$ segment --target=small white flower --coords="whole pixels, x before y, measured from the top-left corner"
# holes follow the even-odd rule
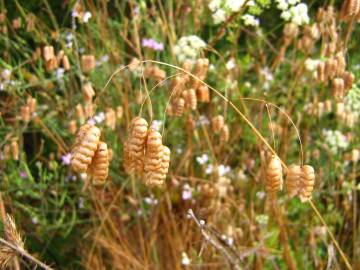
[[[87,23],[92,16],[92,14],[88,11],[86,12],[85,12],[82,19],[84,23]]]
[[[282,12],[280,16],[280,17],[286,21],[289,21],[291,17],[291,13],[287,10],[286,10]]]
[[[226,64],[226,68],[229,70],[231,70],[235,68],[236,67],[236,63],[234,58],[231,58]]]
[[[210,164],[206,167],[205,172],[205,174],[211,174],[212,173],[214,168],[212,164]]]
[[[240,9],[244,4],[245,0],[226,0],[225,5],[225,7],[229,9],[232,12],[236,12],[240,10]]]
[[[212,19],[213,18],[215,24],[219,24],[225,21],[226,19],[226,14],[225,10],[221,9],[216,10],[212,15]]]
[[[212,0],[209,4],[208,6],[210,10],[214,12],[215,11],[219,8],[220,8],[222,0]]]
[[[192,197],[192,191],[193,189],[188,185],[190,184],[186,184],[183,186],[182,193],[182,198],[185,202],[185,200],[190,200]]]
[[[153,120],[152,124],[151,125],[152,128],[157,131],[160,131],[161,128],[163,123],[161,120]]]
[[[205,154],[201,155],[202,156],[196,158],[196,160],[200,165],[204,165],[207,161],[208,163],[209,158],[207,154]]]
[[[226,166],[222,164],[218,166],[218,170],[219,176],[223,176],[231,171],[231,170],[230,166]]]
[[[260,23],[259,19],[256,19],[255,16],[248,14],[246,14],[242,16],[243,21],[244,19],[244,24],[248,26],[255,26],[255,27],[259,26]]]
[[[188,255],[184,252],[182,252],[182,256],[181,263],[183,266],[187,266],[190,265],[191,262],[189,258],[188,259]]]

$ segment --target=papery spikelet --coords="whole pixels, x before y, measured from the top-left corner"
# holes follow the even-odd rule
[[[87,102],[84,107],[85,117],[88,118],[92,116],[93,114],[94,106],[93,108],[93,103],[91,102]]]
[[[118,106],[116,109],[116,115],[117,119],[120,119],[118,120],[122,119],[123,115],[123,107],[122,106]]]
[[[28,105],[25,105],[21,106],[20,110],[21,116],[21,120],[26,123],[28,123],[30,120],[31,115],[30,112],[30,107]]]
[[[68,129],[71,134],[75,134],[77,130],[77,124],[75,120],[71,120],[69,123]]]
[[[63,55],[65,56],[62,58],[62,65],[65,71],[69,70],[70,68],[70,63],[69,59],[67,55]]]
[[[197,98],[199,102],[203,102],[206,103],[210,101],[210,94],[208,86],[204,85],[200,85],[196,90],[196,92]]]
[[[76,140],[71,156],[71,165],[72,169],[76,172],[82,173],[87,171],[88,167],[91,163],[98,145],[101,133],[100,129],[95,126],[85,125],[80,128]]]
[[[110,127],[113,131],[115,129],[116,123],[116,115],[115,110],[111,108],[107,108],[105,111],[105,122],[106,126]]]
[[[286,188],[287,192],[290,197],[293,197],[299,194],[300,187],[301,183],[302,174],[302,170],[300,166],[292,164],[288,168],[285,184],[286,182]]]
[[[228,142],[229,138],[229,129],[228,125],[224,124],[220,131],[220,141],[226,143],[224,142]]]
[[[54,58],[55,57],[54,48],[53,46],[45,46],[43,49],[43,57],[46,62]]]
[[[140,175],[143,173],[144,168],[144,164],[145,144],[147,139],[148,125],[147,121],[143,118],[139,117],[135,117],[131,122],[130,127],[130,134],[128,139],[128,143],[127,145],[128,149],[123,149],[129,151],[129,155],[130,159],[129,164],[129,171],[132,171]]]
[[[266,170],[266,190],[270,193],[276,193],[276,192],[281,190],[282,188],[283,181],[282,174],[282,169],[281,160],[276,156],[272,156],[269,163],[268,164]]]
[[[75,108],[77,118],[78,118],[80,122],[83,122],[85,118],[84,110],[82,105],[81,104],[77,104]]]
[[[311,198],[311,195],[314,187],[315,181],[315,172],[312,166],[306,165],[305,165],[301,168],[302,170],[301,185],[299,193],[299,196],[302,202],[303,202]]]
[[[345,0],[341,8],[340,17],[341,20],[348,20],[352,17],[358,15],[360,10],[360,1],[358,0]]]
[[[286,23],[283,29],[283,33],[285,37],[291,40],[297,37],[297,36],[299,32],[299,27],[294,23]]]
[[[93,97],[95,96],[95,92],[93,88],[91,83],[90,82],[86,82],[86,84],[85,82],[82,88],[82,91],[84,100],[88,102],[91,101],[92,101]]]
[[[221,115],[216,115],[218,116],[214,116],[211,120],[211,122],[212,130],[216,133],[220,132],[220,131],[224,125],[224,117]]]
[[[170,156],[170,151],[168,148],[164,148],[162,144],[162,138],[160,133],[150,128],[146,145],[145,164],[145,183],[148,185],[158,185],[162,184],[166,176],[167,175],[163,173],[168,169],[167,161],[169,158],[163,155]],[[163,157],[164,159],[164,165],[163,162]]]
[[[336,75],[338,64],[336,59],[328,59],[325,63],[325,78],[327,78],[331,79]]]
[[[109,153],[107,145],[105,142],[100,141],[97,149],[95,152],[91,166],[91,172],[93,176],[93,184],[96,185],[103,185],[108,175],[109,165]]]
[[[54,57],[45,62],[45,67],[47,72],[51,72],[52,71],[58,67],[58,62],[56,57]]]
[[[174,99],[173,106],[174,112],[176,116],[181,116],[183,114],[185,106],[185,101],[182,97]]]
[[[188,92],[187,99],[189,106],[192,110],[195,110],[197,107],[197,98],[196,93],[194,89],[189,89]]]
[[[334,78],[332,81],[332,92],[334,97],[336,101],[341,101],[343,98],[345,89],[344,80],[341,78]]]
[[[96,63],[95,56],[91,55],[82,55],[81,58],[81,67],[83,72],[88,72],[94,69],[96,65]]]
[[[29,107],[30,113],[34,113],[36,111],[37,103],[36,99],[30,96],[27,99],[27,104]]]
[[[346,71],[342,74],[342,78],[344,81],[344,86],[345,92],[351,89],[354,81],[355,79],[355,77],[353,73],[351,72]]]
[[[125,141],[123,147],[123,166],[124,168],[126,173],[131,174],[134,172],[133,160],[132,159],[130,155],[129,142],[127,141]]]
[[[18,142],[15,140],[14,139],[11,143],[11,151],[13,160],[19,160],[19,149]]]
[[[179,76],[174,77],[172,81],[171,82],[170,88],[171,92],[172,95],[179,96],[185,88],[185,84],[186,82],[183,76],[177,75]]]
[[[341,76],[344,72],[346,68],[346,62],[344,54],[341,50],[340,52],[337,53],[335,57],[337,62],[337,69],[336,74],[339,76]]]

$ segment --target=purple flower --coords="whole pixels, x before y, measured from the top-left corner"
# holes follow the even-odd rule
[[[26,171],[22,171],[20,172],[20,176],[22,179],[26,179],[28,176],[27,172]]]
[[[66,154],[61,157],[62,163],[64,165],[68,165],[66,166],[70,165],[71,159],[71,153],[68,153]]]
[[[142,45],[143,47],[152,49],[156,51],[163,51],[164,49],[164,45],[163,43],[159,43],[155,40],[153,39],[149,39],[143,38],[142,41]]]

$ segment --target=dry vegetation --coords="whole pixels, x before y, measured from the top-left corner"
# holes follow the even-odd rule
[[[359,194],[359,142],[360,90],[357,79],[360,74],[357,36],[360,17],[360,0],[331,1],[269,0],[204,0],[182,1],[139,0],[115,1],[110,0],[8,1],[0,0],[0,218],[1,222],[0,253],[0,269],[329,269],[360,269]]]

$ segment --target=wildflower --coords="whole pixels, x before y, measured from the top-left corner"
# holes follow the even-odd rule
[[[159,43],[153,39],[144,39],[146,38],[142,39],[142,46],[148,48],[150,48],[156,51],[163,51],[164,49],[164,45],[163,43]]]
[[[213,18],[215,24],[219,24],[225,21],[226,19],[226,12],[222,9],[218,9],[217,11],[212,14],[212,18]]]
[[[210,121],[209,120],[206,116],[202,115],[200,115],[199,119],[196,123],[196,126],[207,125],[209,125]]]
[[[266,215],[257,215],[255,218],[255,220],[258,224],[263,225],[267,225],[268,223],[269,217]]]
[[[318,65],[320,61],[319,60],[315,60],[310,58],[307,58],[305,62],[305,66],[306,70],[310,71],[314,71],[316,70]]]
[[[183,266],[187,266],[190,265],[191,262],[189,258],[188,259],[188,255],[184,252],[182,252],[182,256],[181,263]]]
[[[200,165],[204,165],[207,161],[208,163],[209,158],[207,154],[204,154],[196,158],[196,160]]]
[[[206,167],[205,172],[205,174],[211,174],[212,173],[214,168],[212,164],[210,164]]]
[[[78,206],[79,209],[83,209],[84,207],[84,201],[85,201],[83,197],[79,197]]]
[[[85,23],[87,23],[92,16],[92,14],[88,11],[86,12],[85,12],[82,18],[82,21]]]
[[[55,75],[58,81],[61,81],[64,75],[65,70],[62,68],[57,68],[55,71]]]
[[[29,176],[28,175],[26,171],[22,171],[19,173],[21,178],[24,179],[25,179]]]
[[[104,121],[105,120],[105,116],[104,112],[99,112],[98,114],[93,117],[93,118],[95,121],[95,122],[99,124],[100,123]]]
[[[201,39],[194,35],[190,35],[192,36],[184,36],[179,39],[177,43],[174,47],[174,52],[176,55],[179,61],[182,62],[188,59],[192,60],[196,60],[195,59],[201,51],[203,49],[206,47],[206,43]]]
[[[245,0],[228,0],[226,1],[225,2],[225,6],[224,4],[225,8],[226,8],[232,12],[236,12],[240,10],[240,9],[243,5],[245,2]]]
[[[257,192],[256,193],[256,197],[261,200],[265,198],[266,193],[263,191],[259,191]]]
[[[231,70],[235,68],[236,67],[236,63],[234,58],[231,58],[226,64],[226,68],[229,70]]]
[[[68,153],[64,155],[61,157],[62,164],[68,166],[70,165],[71,161],[71,153]]]
[[[325,130],[323,131],[324,139],[325,143],[329,146],[330,150],[333,154],[337,154],[339,151],[344,150],[349,146],[349,142],[346,136],[342,134],[339,130]]]
[[[161,120],[153,120],[151,126],[154,130],[159,131],[160,131],[161,127],[163,123]]]
[[[259,26],[260,22],[259,23],[259,19],[256,19],[255,16],[248,14],[246,14],[242,16],[243,21],[244,19],[244,24],[248,26],[255,26],[255,27]]]
[[[231,168],[228,166],[226,166],[222,164],[218,166],[218,170],[219,176],[223,176],[231,171]]]
[[[192,191],[193,189],[188,185],[190,184],[186,184],[183,186],[182,193],[182,198],[185,202],[185,200],[190,200],[192,197]]]

